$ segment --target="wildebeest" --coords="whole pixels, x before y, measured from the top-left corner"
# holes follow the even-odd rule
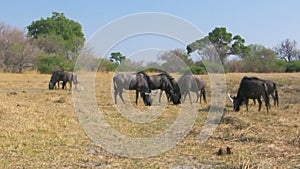
[[[172,100],[172,97],[174,93],[173,88],[173,82],[171,81],[175,80],[169,74],[165,73],[161,73],[157,75],[153,75],[149,76],[150,82],[150,84],[151,90],[155,90],[160,89],[159,102],[161,102],[161,100],[162,92],[165,91],[167,98],[168,101]]]
[[[151,89],[149,83],[150,80],[148,75],[142,71],[141,72],[133,73],[122,74],[118,74],[113,77],[114,92],[114,96],[115,104],[117,104],[117,95],[119,95],[124,104],[125,102],[122,95],[123,91],[123,89],[128,90],[136,90],[136,105],[138,102],[138,94],[140,93],[143,99],[145,105],[150,106],[152,103],[151,96]]]
[[[173,94],[169,97],[173,103],[174,104],[180,104],[181,102],[181,91],[179,86],[176,80],[174,79],[172,80],[171,80],[173,87]]]
[[[250,78],[260,80],[266,83],[267,87],[267,94],[272,96],[272,97],[274,101],[274,106],[279,106],[279,102],[278,95],[277,87],[275,86],[277,86],[275,82],[268,80],[260,79],[256,77],[252,77]],[[253,100],[254,102],[255,105],[255,99]]]
[[[182,76],[178,79],[178,84],[179,84],[182,96],[182,103],[184,102],[187,95],[189,95],[190,103],[192,103],[191,97],[190,95],[190,91],[195,92],[197,96],[196,102],[198,102],[198,101],[200,97],[200,104],[201,102],[201,97],[202,95],[205,103],[206,101],[206,89],[205,91],[206,84],[205,80],[201,78],[193,76],[194,75],[188,74],[186,74]],[[200,90],[200,95],[199,93]]]
[[[77,82],[78,84],[77,76],[72,73],[67,72],[60,70],[56,71],[55,70],[52,74],[49,84],[49,90],[54,90],[52,89],[56,88],[56,84],[58,84],[58,89],[59,87],[59,82],[61,81],[63,82],[62,87],[62,89],[66,89],[66,84],[69,83],[70,87],[70,91],[72,88],[72,83],[76,84],[75,85],[75,88],[77,88]]]
[[[256,78],[251,78],[244,76],[240,83],[240,84],[237,95],[236,97],[230,95],[231,100],[232,98],[234,109],[235,111],[239,111],[240,107],[240,106],[244,101],[246,104],[247,112],[248,110],[248,100],[251,99],[257,99],[259,104],[259,108],[258,111],[262,110],[261,109],[261,103],[262,105],[261,97],[263,97],[267,111],[268,112],[270,107],[269,98],[269,96],[267,92],[268,88],[266,83],[263,81]]]

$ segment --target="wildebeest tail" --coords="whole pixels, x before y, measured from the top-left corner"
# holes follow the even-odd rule
[[[278,93],[276,85],[276,83],[274,83],[275,97],[276,102],[276,106],[279,106],[279,102]]]
[[[266,104],[267,109],[270,109],[270,103],[269,96],[267,90],[268,92],[268,87],[266,83],[263,83],[264,87],[263,93],[265,102]]]
[[[201,92],[203,97],[203,99],[206,104],[206,89],[204,88],[202,90],[201,88]],[[201,96],[200,95],[200,97],[201,97]]]
[[[117,86],[116,81],[114,76],[113,81],[114,89],[114,93],[115,95],[118,94]]]

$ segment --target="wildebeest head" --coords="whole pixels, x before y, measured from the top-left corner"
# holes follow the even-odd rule
[[[55,86],[55,84],[54,83],[50,81],[49,84],[49,90],[53,90]]]
[[[172,99],[173,104],[180,104],[181,103],[180,99],[181,101],[181,94],[180,89],[177,83],[174,83],[174,86],[173,91],[171,97],[171,101]]]
[[[142,97],[145,104],[145,105],[150,106],[152,105],[151,90],[151,89],[149,84],[150,80],[149,76],[147,75],[143,72],[138,72],[137,75],[138,86],[138,90],[141,94]]]
[[[233,108],[235,111],[239,111],[240,110],[240,106],[242,102],[241,100],[240,102],[239,98],[238,100],[236,96],[229,95],[229,97],[233,104]]]

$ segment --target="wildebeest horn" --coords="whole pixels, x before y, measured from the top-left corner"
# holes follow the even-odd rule
[[[232,102],[233,102],[233,98],[235,98],[230,94],[228,94],[228,96],[231,101]]]

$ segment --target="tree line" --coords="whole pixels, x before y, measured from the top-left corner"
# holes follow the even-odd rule
[[[81,24],[66,17],[63,13],[53,12],[52,16],[34,21],[27,26],[27,30],[21,30],[0,22],[0,70],[7,72],[17,72],[21,73],[25,68],[36,69],[42,73],[50,73],[55,70],[60,69],[72,71],[78,56],[81,54],[87,62],[81,67],[89,70],[108,71],[114,71],[117,69],[125,71],[129,71],[142,69],[143,63],[134,61],[122,54],[122,52],[112,52],[110,58],[100,58],[93,55],[92,49],[88,49],[84,48],[85,40]],[[146,63],[146,68],[153,69],[161,69],[168,70],[172,72],[185,71],[179,64],[183,61],[194,74],[201,74],[206,73],[207,65],[212,68],[216,67],[216,72],[218,67],[215,63],[219,62],[223,65],[226,72],[300,72],[300,53],[296,41],[290,39],[286,39],[281,42],[274,48],[268,48],[260,44],[254,44],[246,45],[245,39],[239,35],[234,35],[227,31],[225,27],[216,27],[206,36],[187,45],[185,49],[177,49],[166,51],[158,56],[159,62],[154,62]],[[193,55],[198,56],[198,60],[193,59]]]

